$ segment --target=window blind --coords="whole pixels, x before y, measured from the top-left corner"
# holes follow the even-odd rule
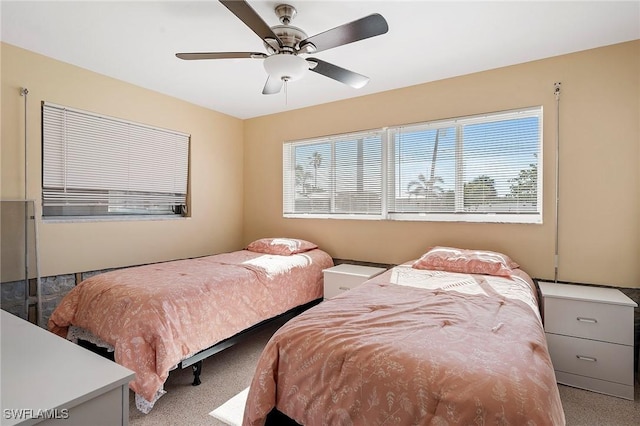
[[[285,143],[283,148],[284,176],[283,183],[285,215],[373,215],[379,217],[382,213],[382,132],[369,132],[348,134],[311,140]]]
[[[521,215],[516,221],[537,222],[541,217],[541,193],[538,176],[539,153],[541,149],[541,107],[489,114],[390,129],[392,150],[390,157],[393,187],[389,191],[389,214],[398,218],[422,215],[449,215],[449,220],[462,219],[463,215],[476,216],[474,220],[484,221],[478,216]],[[527,215],[532,215],[533,219],[522,219]]]
[[[284,197],[284,217],[343,217],[354,214],[358,217],[403,220],[542,223],[542,185],[541,164],[542,142],[542,107],[533,107],[392,127],[366,132],[285,143],[283,155]]]
[[[445,123],[437,126],[426,124],[399,127],[390,129],[389,181],[388,202],[390,213],[415,213],[431,211],[454,211],[454,191],[456,176],[456,148],[457,138],[456,129]]]
[[[107,209],[98,210],[104,213],[133,212],[171,211],[175,206],[186,204],[189,152],[189,135],[169,130],[162,129],[43,102],[42,107],[43,139],[43,212],[46,207],[79,206],[101,206]]]

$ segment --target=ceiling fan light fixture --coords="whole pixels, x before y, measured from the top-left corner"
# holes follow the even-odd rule
[[[289,54],[277,54],[265,58],[263,63],[266,71],[271,78],[277,78],[278,80],[293,81],[297,80],[303,77],[309,66],[306,60],[295,55]]]

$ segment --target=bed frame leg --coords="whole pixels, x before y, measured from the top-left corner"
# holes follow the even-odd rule
[[[192,384],[192,386],[197,386],[201,384],[200,376],[202,369],[202,365],[203,361],[201,360],[192,365],[192,368],[194,376],[194,380]]]

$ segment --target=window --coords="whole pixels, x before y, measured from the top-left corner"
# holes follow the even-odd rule
[[[284,149],[284,214],[297,216],[301,214],[308,217],[313,215],[323,217],[328,216],[343,217],[347,215],[365,218],[369,216],[380,218],[382,211],[382,132],[358,133],[285,144]]]
[[[43,136],[43,182],[43,217],[68,216],[173,215],[185,214],[186,204],[189,154],[189,135],[165,129],[161,129],[43,102],[42,109]]]
[[[542,223],[542,185],[540,161],[541,153],[542,107],[532,108],[395,127],[369,132],[366,136],[346,135],[323,139],[284,143],[285,217],[339,217],[367,215],[371,218],[396,220],[457,221],[524,223]]]

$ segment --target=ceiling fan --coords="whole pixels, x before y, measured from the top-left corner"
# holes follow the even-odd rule
[[[368,77],[315,58],[304,58],[298,55],[319,52],[386,33],[389,29],[386,20],[379,14],[373,14],[309,37],[304,31],[290,24],[297,12],[293,5],[281,4],[275,7],[275,12],[282,25],[269,27],[264,21],[246,1],[231,0],[219,1],[262,39],[268,53],[254,52],[218,52],[176,53],[177,58],[188,60],[241,58],[263,59],[268,78],[262,92],[264,94],[278,94],[286,82],[299,79],[309,70],[356,88],[361,88],[369,81]]]

